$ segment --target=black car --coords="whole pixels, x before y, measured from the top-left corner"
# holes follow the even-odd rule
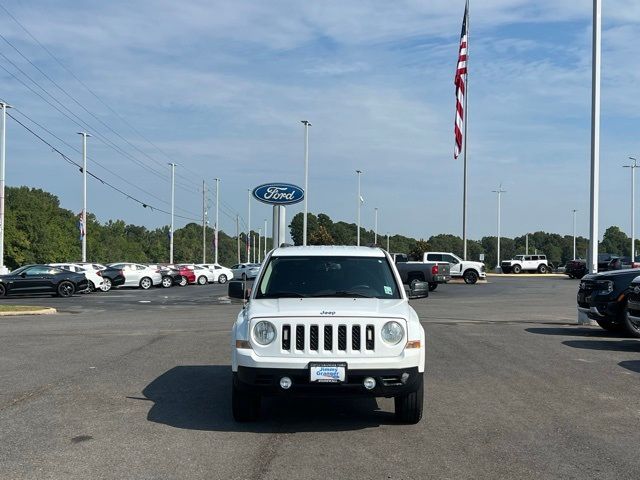
[[[163,288],[168,288],[174,285],[179,285],[183,286],[187,283],[185,278],[181,275],[178,269],[166,266],[160,266],[159,269],[161,273],[162,277],[162,282],[161,284]]]
[[[0,276],[0,296],[10,295],[41,294],[54,294],[61,297],[71,297],[74,293],[87,290],[90,286],[84,274],[73,272],[63,269],[46,265],[28,265],[19,268],[8,274]]]
[[[109,266],[105,269],[101,271],[104,283],[104,290],[107,291],[114,287],[120,286],[125,283],[125,278],[123,270],[119,268],[109,267]]]
[[[614,271],[587,275],[583,277],[580,283],[577,295],[578,311],[587,315],[589,319],[596,321],[603,329],[616,332],[623,332],[634,336],[634,331],[630,329],[627,320],[627,297],[630,285],[634,279],[640,275],[640,269],[625,269]]]
[[[586,261],[583,259],[577,259],[568,261],[565,267],[565,274],[571,278],[575,278],[579,279],[588,273],[587,272]]]

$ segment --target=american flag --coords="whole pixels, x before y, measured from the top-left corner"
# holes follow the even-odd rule
[[[454,131],[455,135],[455,141],[454,158],[458,158],[462,150],[464,125],[465,107],[465,99],[467,76],[467,29],[468,7],[468,2],[466,2],[461,34],[458,59],[454,83],[456,88],[456,111]]]

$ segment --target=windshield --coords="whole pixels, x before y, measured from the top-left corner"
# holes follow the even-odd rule
[[[288,256],[284,257],[272,257],[266,267],[257,290],[255,298],[278,298],[339,297],[393,299],[401,298],[392,270],[386,258],[382,257],[313,256],[297,257]]]

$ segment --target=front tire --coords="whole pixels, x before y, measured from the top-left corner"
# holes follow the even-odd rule
[[[153,284],[151,278],[147,277],[143,277],[140,281],[139,286],[144,290],[148,290]]]
[[[423,410],[424,388],[424,383],[423,376],[420,374],[419,385],[416,391],[394,397],[395,411],[396,421],[407,424],[416,424],[421,420]]]
[[[520,265],[517,264],[512,267],[512,273],[517,274],[521,273],[522,269]]]
[[[223,274],[221,274],[218,278],[218,283],[221,284],[225,284],[227,281],[227,276]]]
[[[61,297],[65,298],[70,297],[75,293],[75,289],[74,284],[68,281],[63,281],[58,285],[57,292],[58,296]]]
[[[235,373],[232,384],[232,411],[233,417],[236,422],[251,422],[255,421],[259,418],[261,398],[260,395],[240,390],[237,385],[237,381]]]
[[[206,276],[200,276],[199,278],[198,276],[197,283],[200,285],[206,285],[208,282],[208,280]]]
[[[478,280],[479,277],[477,273],[473,270],[468,270],[464,272],[463,277],[464,280],[466,284],[475,284]]]
[[[0,282],[0,297],[4,297],[6,294],[6,287],[2,284]]]
[[[163,288],[170,288],[173,284],[173,280],[170,276],[166,276],[162,278],[162,283],[161,283]]]
[[[635,322],[630,319],[627,311],[625,308],[624,316],[624,320],[623,327],[626,334],[632,337],[636,338],[640,338],[640,323]]]

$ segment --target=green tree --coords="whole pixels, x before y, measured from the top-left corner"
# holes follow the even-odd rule
[[[320,225],[317,230],[314,231],[310,236],[308,240],[308,244],[313,245],[334,245],[334,239],[328,231],[324,226]]]
[[[427,242],[421,239],[414,244],[413,248],[409,251],[409,255],[413,260],[418,261],[422,261],[425,252],[427,252],[431,250],[430,246]]]

